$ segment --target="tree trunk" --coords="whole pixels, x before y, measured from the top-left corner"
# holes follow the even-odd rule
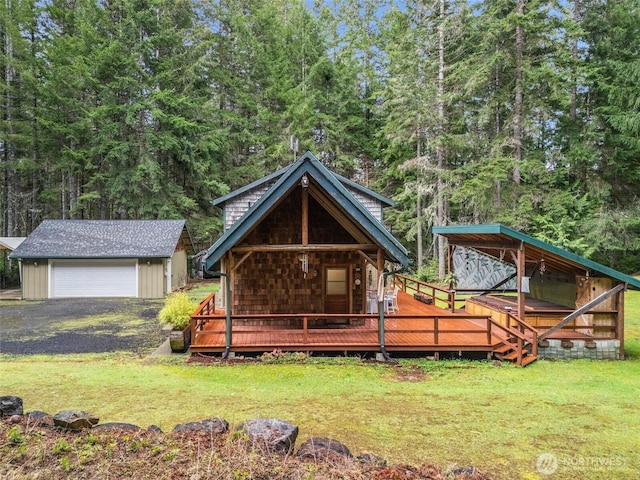
[[[524,8],[525,0],[518,0],[517,9],[518,24],[516,26],[516,47],[515,70],[515,92],[514,107],[513,130],[513,153],[514,159],[513,180],[516,184],[520,184],[521,180],[520,168],[522,159],[522,122],[523,84],[523,69],[522,65],[524,32],[521,23],[522,18],[524,14]]]
[[[573,38],[572,51],[572,79],[570,107],[570,117],[572,121],[575,121],[577,116],[577,89],[578,91],[577,82],[577,64],[579,60],[578,55],[578,38],[577,36]],[[580,0],[574,0],[573,21],[577,24],[579,20]]]
[[[15,74],[13,64],[13,44],[11,33],[5,30],[4,35],[4,52],[6,60],[5,73],[5,119],[6,131],[5,160],[6,162],[5,173],[6,211],[6,235],[11,236],[16,235],[16,203],[15,178],[16,174],[15,169],[16,154],[15,137],[13,122],[14,98],[14,80]],[[12,0],[5,0],[6,10],[9,14],[12,10]]]
[[[502,192],[502,184],[500,180],[495,180],[494,183],[494,200],[493,198],[494,207],[497,211],[501,208]],[[499,138],[502,131],[502,117],[499,103],[496,103],[495,108],[495,115],[494,119],[495,123],[495,138]],[[496,64],[493,81],[494,94],[499,91],[501,81],[500,74],[500,67]],[[499,45],[496,45],[496,56],[499,52]]]
[[[419,270],[423,265],[424,252],[423,251],[423,228],[421,196],[421,190],[420,183],[418,181],[416,191],[417,198],[416,217],[417,226],[416,224],[417,233],[416,237],[417,249],[417,266]],[[418,162],[421,162],[422,152],[422,139],[421,134],[423,126],[419,125],[417,131],[417,149],[416,151]]]
[[[445,197],[443,177],[445,153],[443,139],[445,129],[444,104],[445,87],[444,83],[445,61],[445,0],[440,0],[440,10],[439,14],[440,20],[438,28],[438,46],[439,56],[437,97],[437,107],[438,113],[437,130],[438,140],[436,153],[437,161],[437,184],[436,221],[437,225],[441,226],[445,224]],[[444,278],[445,274],[446,260],[445,242],[443,236],[438,236],[438,270],[440,279]]]

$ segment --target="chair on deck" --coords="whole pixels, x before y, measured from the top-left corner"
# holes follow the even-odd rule
[[[399,288],[397,287],[392,291],[385,292],[384,303],[385,313],[399,313],[399,309],[397,299]]]

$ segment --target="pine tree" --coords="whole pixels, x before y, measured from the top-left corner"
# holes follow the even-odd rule
[[[38,60],[33,53],[37,30],[35,2],[28,0],[1,0],[0,5],[0,66],[2,70],[3,80],[0,85],[0,169],[2,181],[0,185],[0,211],[4,212],[0,220],[0,231],[10,235],[23,235],[27,233],[36,213],[34,192],[28,187],[37,168],[34,163],[33,153],[36,147],[36,115],[34,102],[37,82]]]

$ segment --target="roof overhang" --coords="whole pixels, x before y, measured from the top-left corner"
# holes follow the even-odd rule
[[[523,246],[525,247],[525,262],[528,268],[535,265],[544,265],[547,272],[553,272],[569,276],[574,275],[603,275],[614,279],[636,289],[640,289],[640,280],[588,259],[500,224],[481,224],[479,225],[462,225],[433,227],[432,232],[446,238],[449,244],[473,249],[510,263],[515,263],[514,256],[507,252],[516,250]]]
[[[276,207],[282,199],[300,184],[303,174],[311,178],[311,188],[315,190],[315,197],[326,209],[331,203],[337,220],[344,226],[347,220],[358,230],[350,232],[356,237],[366,236],[380,248],[384,250],[389,260],[407,266],[409,262],[407,250],[384,227],[345,187],[342,182],[321,164],[310,152],[306,152],[296,163],[286,169],[264,195],[250,207],[244,215],[224,233],[222,237],[208,250],[204,268],[209,270],[231,249],[240,243],[246,235]]]
[[[16,249],[27,237],[0,237],[0,250],[8,250],[12,251]]]

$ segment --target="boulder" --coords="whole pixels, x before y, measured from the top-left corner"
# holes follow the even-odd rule
[[[23,401],[20,397],[14,396],[0,396],[0,417],[10,416],[17,415],[23,415]]]
[[[157,434],[162,434],[163,432],[161,428],[159,426],[155,425],[151,425],[147,427],[147,432],[149,432]]]
[[[352,455],[348,448],[343,444],[333,439],[321,437],[315,437],[309,439],[301,445],[297,453],[297,456],[302,459],[307,459],[324,462],[334,462],[342,460],[346,458],[351,458]]]
[[[93,426],[94,430],[111,430],[132,431],[136,431],[141,430],[139,426],[133,424],[120,422],[108,422],[103,424],[99,424],[94,427]]]
[[[450,476],[453,476],[454,479],[460,477],[464,479],[473,479],[477,478],[479,479],[486,478],[481,474],[472,466],[467,466],[469,467],[464,467],[455,469],[450,472]]]
[[[387,465],[386,459],[377,455],[370,453],[363,453],[357,456],[358,462],[365,464],[371,465],[377,467],[383,467]]]
[[[90,429],[99,422],[99,418],[87,412],[79,410],[66,410],[58,413],[53,417],[54,425],[63,428],[74,430]]]
[[[52,417],[48,413],[41,411],[33,411],[29,412],[25,415],[28,423],[33,425],[50,426],[54,426],[54,422]]]
[[[203,432],[213,434],[221,434],[227,432],[229,429],[229,425],[226,420],[219,418],[211,418],[213,419],[208,419],[197,422],[192,422],[176,425],[173,431],[174,433],[185,432]]]
[[[235,431],[246,433],[250,442],[256,447],[265,447],[270,451],[283,454],[288,454],[293,451],[298,433],[298,426],[290,424],[282,420],[276,419],[254,419],[246,421],[237,427]]]

